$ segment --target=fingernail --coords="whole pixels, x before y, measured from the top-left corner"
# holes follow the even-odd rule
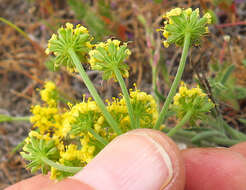
[[[80,172],[72,178],[87,184],[97,190],[147,190],[157,190],[162,189],[169,184],[173,176],[173,171],[171,159],[167,152],[161,144],[149,135],[141,132],[142,133],[128,133],[117,138],[113,141],[103,150]]]

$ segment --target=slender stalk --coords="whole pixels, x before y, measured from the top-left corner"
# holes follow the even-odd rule
[[[139,128],[140,128],[140,119],[138,115],[136,118],[136,127]]]
[[[2,17],[0,17],[0,21],[1,21],[8,25],[17,31],[25,38],[28,40],[31,40],[27,33],[25,32],[20,28],[11,22]]]
[[[114,72],[119,83],[124,97],[126,102],[127,107],[129,116],[130,118],[131,128],[134,129],[140,126],[136,126],[135,122],[133,109],[132,105],[130,101],[130,97],[127,89],[123,78],[118,68],[116,68],[115,67]]]
[[[192,138],[197,135],[197,133],[193,131],[186,131],[182,129],[178,130],[178,132],[173,136],[178,136],[178,135],[188,139],[190,140]],[[166,133],[167,133],[173,129],[174,128],[169,127],[165,127],[162,131]]]
[[[25,140],[22,141],[15,147],[11,150],[11,154],[14,154],[15,153],[25,145]]]
[[[82,168],[83,167],[71,167],[62,165],[52,161],[53,160],[50,160],[47,158],[43,156],[42,158],[41,156],[42,161],[44,162],[48,165],[53,167],[61,171],[72,173],[76,173],[80,171]]]
[[[191,110],[189,110],[178,124],[167,133],[168,136],[173,136],[182,126],[188,122],[191,116],[193,111]]]
[[[105,146],[108,144],[108,141],[106,140],[97,133],[91,128],[88,128],[88,130],[95,138],[95,139]]]
[[[157,94],[156,93],[157,89],[158,91],[157,86],[157,65],[155,65],[154,66],[153,61],[152,59],[150,60],[152,67],[152,88],[155,99],[156,99],[158,112],[159,112],[160,108],[160,100]],[[152,57],[153,59],[153,56]]]
[[[11,22],[2,17],[0,17],[0,21],[1,21],[8,25],[12,28],[16,30],[18,32],[25,38],[29,41],[30,41],[31,44],[36,48],[43,53],[44,51],[42,47],[28,36],[28,34],[19,27]]]
[[[222,137],[221,136],[226,138],[226,136],[223,136],[225,135],[221,133],[221,132],[213,130],[214,131],[209,131],[201,132],[201,133],[196,135],[196,136],[191,139],[192,144],[193,143],[197,143],[205,139],[208,139],[215,136],[218,137],[218,136]]]
[[[17,117],[5,115],[1,115],[0,113],[0,124],[1,122],[5,122],[20,121],[30,121],[30,116],[25,116]]]
[[[30,121],[30,116],[25,116],[21,117],[13,117],[12,116],[11,121]]]
[[[175,94],[180,81],[185,67],[186,60],[188,53],[190,42],[190,33],[186,33],[184,43],[182,54],[180,62],[177,73],[166,100],[163,106],[158,119],[156,123],[154,128],[157,129],[159,129],[162,123],[166,116],[168,109],[169,106],[172,101],[173,98]]]
[[[246,135],[243,133],[235,129],[230,126],[224,121],[223,120],[224,124],[224,127],[227,133],[233,138],[237,140],[241,140],[246,141]]]
[[[101,110],[104,116],[109,124],[112,128],[118,135],[122,134],[122,132],[118,125],[118,123],[116,122],[108,111],[104,103],[99,95],[96,90],[93,84],[86,73],[79,60],[77,56],[73,50],[71,49],[68,50],[68,51],[78,71],[89,91],[92,96]]]
[[[244,142],[240,140],[235,140],[222,137],[212,137],[210,140],[210,142],[213,142],[217,144],[217,145],[232,146],[241,142]]]

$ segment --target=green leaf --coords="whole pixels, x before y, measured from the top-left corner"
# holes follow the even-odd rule
[[[246,125],[246,119],[244,118],[240,118],[239,121],[245,125]]]
[[[229,65],[231,66],[227,67],[225,72],[220,82],[222,82],[220,83],[224,85],[225,84],[232,73],[234,71],[235,67],[234,65]]]
[[[200,133],[191,139],[191,142],[195,144],[201,141],[202,140],[207,139],[211,137],[218,136],[224,136],[223,134],[218,131],[212,130],[208,130],[210,131],[205,131]]]
[[[59,66],[58,68],[55,64],[55,58],[50,56],[48,60],[46,62],[45,60],[45,65],[48,70],[54,72],[58,70],[59,70]]]

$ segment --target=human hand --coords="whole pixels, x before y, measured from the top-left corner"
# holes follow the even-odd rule
[[[114,140],[102,151],[80,172],[74,176],[57,183],[51,180],[46,176],[39,175],[20,182],[7,188],[6,190],[65,190],[69,189],[78,190],[136,190],[209,190],[246,190],[246,142],[234,146],[230,148],[200,148],[188,149],[180,152],[175,144],[172,140],[162,133],[154,130],[144,129],[139,129],[120,136]]]

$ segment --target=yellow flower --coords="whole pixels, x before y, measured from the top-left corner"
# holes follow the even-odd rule
[[[175,8],[166,13],[165,17],[170,18],[172,16],[178,16],[182,13],[182,9],[180,8]]]
[[[193,9],[189,8],[185,10],[186,13],[189,17],[191,15],[192,11],[192,10]]]
[[[52,127],[57,128],[61,125],[62,121],[62,118],[59,112],[58,108],[54,107],[41,107],[40,105],[36,105],[31,107],[31,111],[33,114],[33,116],[31,116],[30,121],[33,125],[34,127],[39,128],[41,134],[45,134],[45,132],[48,132]]]
[[[169,43],[165,40],[164,42],[163,40],[163,44],[165,48],[168,48],[169,47]]]
[[[199,9],[195,9],[194,11],[190,8],[187,9],[175,8],[168,12],[163,16],[165,20],[164,23],[165,26],[158,31],[162,31],[162,34],[165,38],[164,43],[163,41],[164,47],[169,47],[170,44],[175,44],[178,46],[183,46],[185,37],[185,35],[189,32],[191,36],[191,45],[196,45],[200,43],[201,39],[201,37],[207,33],[208,33],[207,25],[212,23],[211,22],[211,16],[208,12],[202,17],[200,17]]]
[[[95,45],[95,49],[91,50],[89,53],[90,58],[89,61],[90,65],[93,70],[98,70],[103,72],[103,79],[106,79],[115,78],[114,69],[116,67],[118,68],[121,73],[123,77],[128,77],[129,73],[128,72],[128,66],[123,62],[129,57],[131,53],[129,49],[127,47],[127,43],[123,43],[124,44],[120,45],[121,43],[119,40],[113,40],[109,39],[105,42],[102,42]]]
[[[195,122],[194,121],[204,116],[210,109],[214,107],[214,105],[208,97],[207,94],[204,93],[199,86],[189,89],[187,87],[184,83],[181,83],[181,85],[179,89],[179,92],[174,96],[174,100],[173,104],[179,118],[183,118],[183,117],[189,110],[193,110],[193,114],[191,117],[191,121]]]
[[[130,90],[130,92],[131,102],[133,107],[134,117],[137,119],[135,120],[139,120],[140,128],[152,128],[157,120],[158,117],[157,104],[153,96],[141,91],[137,89],[134,90],[136,91]]]
[[[51,172],[50,179],[55,180],[56,180],[57,176],[57,169],[53,167],[51,167]]]
[[[84,138],[80,140],[82,148],[81,151],[82,154],[81,154],[83,158],[83,162],[84,160],[87,164],[88,163],[93,159],[95,151],[95,146],[91,145],[89,145],[90,139],[91,138],[87,135],[85,136],[84,137]]]
[[[60,157],[65,160],[71,161],[72,160],[80,159],[80,154],[79,156],[80,151],[77,149],[77,145],[73,144],[70,144],[64,148],[67,149],[63,152],[62,150],[60,153]]]
[[[49,81],[48,80],[45,84],[44,89],[40,91],[41,99],[45,102],[50,106],[51,106],[55,107],[57,103],[58,95],[56,88],[56,86],[53,82]]]
[[[59,68],[62,65],[66,67],[70,71],[76,71],[75,66],[71,57],[68,50],[69,49],[73,50],[78,56],[80,60],[81,61],[82,61],[86,60],[86,56],[89,51],[92,47],[91,43],[90,42],[92,39],[89,34],[87,29],[85,27],[78,25],[74,28],[72,24],[70,23],[66,23],[65,28],[62,27],[57,30],[58,35],[54,34],[52,36],[48,43],[47,49],[45,50],[46,54],[54,53],[55,57],[55,67]]]
[[[210,24],[212,23],[212,17],[210,13],[208,11],[204,16],[204,18],[207,18],[207,23]]]
[[[83,135],[88,133],[88,129],[92,129],[96,126],[97,126],[97,130],[100,128],[96,125],[100,125],[97,121],[101,116],[101,111],[97,105],[95,101],[90,100],[89,98],[87,102],[84,98],[83,102],[75,104],[71,109],[68,113],[67,111],[65,118],[64,116],[63,126],[64,126],[63,130],[65,130],[70,133],[70,138],[74,138],[78,136],[83,136]]]

